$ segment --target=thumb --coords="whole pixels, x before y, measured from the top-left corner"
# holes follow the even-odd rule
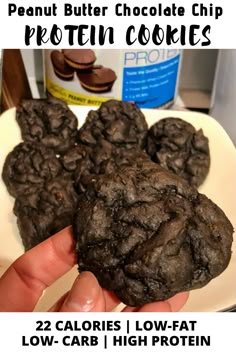
[[[95,276],[90,272],[84,272],[79,274],[74,283],[71,289],[65,298],[65,299],[58,311],[63,312],[101,312],[105,311],[105,301],[102,289],[99,284]]]

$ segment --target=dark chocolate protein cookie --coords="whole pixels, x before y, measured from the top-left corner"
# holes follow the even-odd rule
[[[123,303],[133,306],[139,306],[150,302],[164,300],[179,292],[199,288],[203,286],[224,271],[230,261],[233,228],[223,211],[204,195],[200,194],[183,179],[171,173],[151,161],[143,160],[114,174],[100,176],[95,182],[91,184],[79,202],[73,225],[78,257],[79,271],[93,271],[102,286],[114,292]]]
[[[90,172],[96,175],[101,175],[110,173],[114,173],[122,167],[129,166],[136,162],[148,159],[150,160],[149,156],[145,152],[138,148],[130,148],[128,149],[124,147],[117,147],[105,140],[101,140],[97,145],[92,151],[91,158],[93,164],[93,168]]]
[[[2,177],[10,195],[16,197],[22,194],[31,193],[42,187],[44,183],[60,174],[62,170],[61,164],[52,150],[39,143],[19,143],[8,155],[5,161],[2,174]]]
[[[56,178],[46,183],[43,188],[35,193],[23,195],[16,199],[14,207],[14,212],[17,217],[17,223],[22,241],[26,251],[68,226],[72,224],[73,215],[76,209],[78,197],[74,189],[73,184],[69,176],[65,175]]]
[[[65,154],[60,157],[60,160],[63,166],[64,170],[70,173],[73,180],[75,184],[78,195],[84,192],[86,188],[87,182],[87,178],[91,179],[93,177],[95,165],[91,158],[93,149],[88,146],[81,144],[79,144],[68,150]]]
[[[146,142],[146,138],[148,127],[144,116],[140,109],[134,105],[128,102],[123,102],[114,100],[110,100],[101,104],[99,109],[95,111],[93,110],[89,112],[85,122],[79,131],[78,136],[79,142],[92,146],[96,145],[100,139],[104,139],[118,147],[122,146],[127,148],[134,147],[144,148]]]
[[[91,153],[91,149],[87,146],[82,144],[78,144],[69,149],[67,152],[60,157],[60,160],[65,170],[69,172],[73,172],[82,164],[87,160]]]
[[[209,171],[210,163],[210,156],[208,140],[204,135],[201,129],[197,131],[191,124],[179,118],[165,118],[156,123],[149,129],[147,141],[147,151],[153,161],[158,163],[163,167],[173,172],[187,180],[191,185],[197,187],[201,185],[205,179]]]
[[[146,159],[150,159],[148,155],[139,148],[133,148],[127,149],[124,147],[117,147],[108,141],[103,139],[98,141],[97,145],[91,148],[85,145],[80,144],[68,151],[68,153],[63,156],[62,163],[65,168],[69,171],[70,167],[74,171],[73,176],[75,183],[76,189],[79,194],[85,191],[91,180],[96,179],[97,176],[109,173],[114,173],[118,169],[125,166],[129,166],[135,161]]]
[[[78,121],[76,117],[65,102],[51,97],[47,99],[41,99],[23,100],[17,108],[16,115],[16,119],[21,129],[22,137],[25,141],[36,142],[40,142],[47,147],[52,148],[57,153],[62,153],[68,150],[75,143],[77,132]]]

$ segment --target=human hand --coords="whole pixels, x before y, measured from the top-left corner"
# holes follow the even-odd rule
[[[0,312],[29,312],[33,311],[44,290],[72,268],[77,262],[76,255],[74,251],[74,241],[72,233],[72,229],[68,227],[27,252],[17,259],[8,269],[3,275],[0,280]],[[61,297],[49,311],[72,312],[100,312],[113,310],[120,302],[113,293],[101,288],[95,276],[89,272],[82,272],[76,279],[70,291]],[[164,312],[179,311],[188,299],[188,292],[178,294],[171,298],[165,301],[150,303],[138,308],[126,306],[122,311],[157,312]]]

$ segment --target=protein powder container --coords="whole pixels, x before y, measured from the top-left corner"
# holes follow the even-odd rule
[[[100,49],[96,50],[88,49],[66,49],[62,50],[44,50],[45,76],[45,88],[47,93],[58,98],[65,100],[68,104],[89,105],[99,105],[103,102],[112,98],[120,100],[132,102],[141,108],[152,108],[167,107],[174,103],[177,92],[178,75],[180,70],[181,54],[180,50],[170,50],[158,49],[146,50],[142,49],[138,50],[122,50]]]

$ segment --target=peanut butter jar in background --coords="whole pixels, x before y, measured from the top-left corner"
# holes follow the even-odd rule
[[[97,49],[99,50],[87,49],[71,49],[57,50],[53,50],[44,50],[44,61],[45,89],[48,94],[64,100],[69,104],[88,105],[99,105],[103,102],[112,98],[125,101],[133,102],[141,108],[158,108],[169,107],[174,103],[178,90],[178,78],[180,69],[181,57],[181,50],[169,50],[157,49],[147,50],[143,49],[137,50]]]

